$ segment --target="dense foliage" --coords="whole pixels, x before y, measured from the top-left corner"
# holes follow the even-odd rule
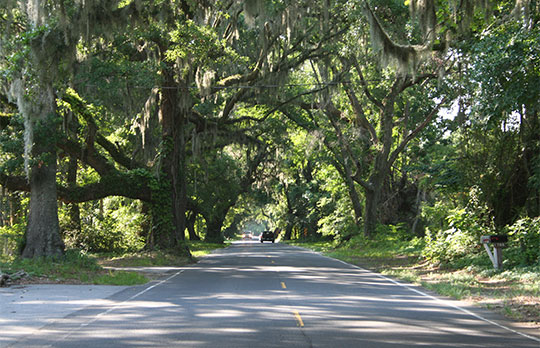
[[[394,239],[413,241],[432,262],[451,262],[483,252],[478,238],[487,234],[509,234],[510,242],[507,265],[537,265],[540,261],[540,60],[539,5],[534,1],[496,1],[462,7],[460,1],[263,1],[112,1],[45,0],[39,1],[9,1],[0,10],[0,186],[0,251],[4,254],[22,253],[26,257],[62,254],[66,248],[113,252],[166,249],[189,255],[185,239],[221,242],[244,230],[279,229],[282,239],[330,239],[341,243],[362,238],[368,243],[385,243]]]

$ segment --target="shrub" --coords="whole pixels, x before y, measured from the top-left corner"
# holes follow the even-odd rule
[[[513,253],[514,261],[523,265],[528,265],[532,266],[536,265],[540,265],[540,216],[533,219],[526,217],[517,221],[512,225],[508,227],[508,233],[510,237],[509,245],[518,248],[519,252]]]
[[[480,199],[481,191],[476,187],[472,187],[469,193],[469,200],[465,208],[459,208],[447,209],[445,213],[445,220],[441,221],[443,204],[439,205],[436,209],[433,209],[429,212],[433,213],[437,222],[442,228],[438,229],[427,228],[425,237],[426,245],[423,252],[423,256],[434,262],[449,262],[468,255],[472,255],[481,250],[479,240],[482,235],[494,234],[495,228],[489,210],[485,204],[482,204]]]
[[[12,226],[0,226],[0,256],[5,257],[9,257],[17,255],[23,243],[24,239],[24,232],[25,228],[24,224],[15,224]]]
[[[88,210],[82,217],[82,230],[64,230],[64,237],[67,248],[72,248],[79,249],[90,252],[131,252],[141,250],[144,246],[144,240],[140,235],[140,231],[144,216],[139,213],[135,203],[128,205],[115,206],[114,203],[119,199],[111,198],[105,203],[110,205],[102,216],[98,210]]]
[[[417,256],[419,255],[424,246],[424,242],[422,238],[412,235],[404,222],[396,225],[385,225],[379,224],[376,229],[376,232],[372,238],[366,238],[361,234],[357,234],[348,241],[341,244],[342,251],[353,250],[355,255],[359,252],[364,257],[380,258],[381,257],[391,257],[396,255]]]
[[[426,244],[424,251],[424,256],[432,261],[439,262],[447,262],[474,252],[478,248],[480,236],[485,233],[485,228],[479,223],[474,214],[469,212],[464,209],[456,209],[451,211],[447,218],[450,223],[450,228],[433,232],[428,229],[425,236]]]

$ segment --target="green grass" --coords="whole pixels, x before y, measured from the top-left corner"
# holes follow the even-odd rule
[[[63,258],[49,258],[27,259],[9,256],[0,256],[0,270],[5,273],[12,274],[23,269],[30,277],[25,281],[34,282],[61,283],[75,283],[109,285],[128,285],[144,284],[150,280],[141,273],[106,269],[102,267],[138,267],[183,266],[193,263],[194,259],[171,252],[159,251],[118,254],[87,254],[74,250],[68,250]],[[206,255],[219,248],[223,248],[227,244],[220,244],[200,242],[189,242],[189,247],[195,259]]]
[[[108,273],[97,277],[93,280],[93,284],[110,285],[123,285],[127,286],[143,284],[149,281],[145,276],[140,274],[136,272],[116,271],[109,271]]]
[[[194,258],[200,258],[205,256],[209,254],[214,250],[227,247],[230,244],[226,243],[221,244],[217,243],[210,243],[199,241],[189,241],[188,245],[192,254]]]
[[[193,260],[184,255],[178,255],[173,253],[160,251],[140,251],[142,252],[137,252],[118,254],[94,254],[92,255],[97,261],[99,265],[109,267],[152,267],[175,266],[183,266],[194,262]]]
[[[155,267],[174,266],[181,267],[192,263],[197,259],[203,257],[216,249],[226,247],[227,244],[209,243],[198,241],[196,242],[188,242],[188,246],[194,259],[192,259],[184,255],[175,253],[172,251],[143,251],[131,253],[117,254],[98,254],[92,255],[97,259],[99,264],[103,266],[116,267]]]
[[[98,263],[96,259],[78,251],[72,250],[68,250],[63,258],[38,258],[34,259],[12,258],[5,258],[0,261],[0,269],[4,272],[10,274],[23,270],[28,274],[30,282],[65,283],[83,283],[96,284],[119,285],[126,285],[143,284],[149,281],[147,278],[135,272],[112,272],[104,270]]]

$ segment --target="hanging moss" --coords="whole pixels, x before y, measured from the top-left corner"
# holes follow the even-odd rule
[[[524,25],[528,27],[530,20],[530,11],[531,1],[529,0],[516,0],[516,3],[513,12],[513,14],[516,20],[522,20]]]
[[[421,62],[430,56],[431,46],[429,42],[425,45],[402,45],[395,43],[384,29],[376,15],[375,15],[366,1],[363,11],[370,25],[370,31],[373,49],[379,56],[381,66],[392,66],[401,74],[414,74]]]
[[[254,26],[257,19],[263,15],[264,15],[264,0],[247,0],[245,1],[244,2],[244,8],[245,18],[246,24],[253,27]]]
[[[214,82],[216,76],[216,72],[210,69],[198,68],[196,72],[196,83],[202,97],[206,97],[211,95],[212,90],[211,88]]]
[[[433,0],[410,0],[410,5],[411,17],[418,20],[424,36],[424,41],[434,42],[435,38],[436,22],[436,17],[435,4]]]

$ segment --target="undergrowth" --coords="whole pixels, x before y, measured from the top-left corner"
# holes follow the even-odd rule
[[[55,283],[83,283],[96,284],[119,285],[130,285],[147,283],[148,279],[135,272],[125,272],[122,274],[115,272],[110,272],[105,270],[98,264],[96,259],[77,250],[68,250],[63,257],[51,258],[37,258],[31,259],[10,257],[9,259],[5,258],[0,261],[0,269],[7,274],[11,274],[23,270],[28,276],[26,281],[30,282]]]
[[[150,280],[142,273],[120,270],[114,270],[114,267],[148,267],[171,266],[183,266],[193,263],[195,260],[184,256],[180,256],[172,251],[145,251],[126,253],[97,253],[91,254],[73,249],[67,251],[63,257],[26,259],[9,255],[5,255],[0,258],[0,271],[8,274],[12,274],[22,270],[28,275],[25,281],[32,283],[76,283],[110,285],[128,285],[144,284]],[[200,258],[216,249],[227,245],[199,242],[190,242],[189,246],[194,258]],[[105,265],[109,269],[104,269]]]

